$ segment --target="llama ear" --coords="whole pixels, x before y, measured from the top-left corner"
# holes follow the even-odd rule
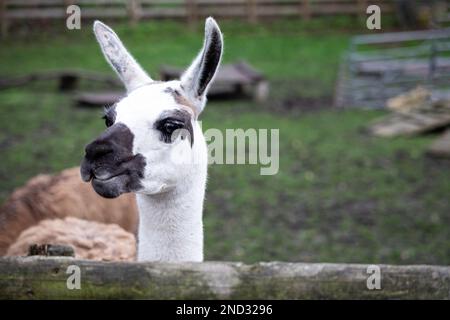
[[[206,94],[219,66],[223,49],[223,41],[222,34],[216,22],[213,18],[210,17],[206,19],[205,28],[205,35],[204,44],[202,49],[190,66],[181,77],[181,83],[188,97],[198,109],[196,114],[198,114],[202,111],[206,101]]]
[[[154,82],[139,65],[127,50],[113,30],[106,25],[99,21],[95,21],[94,24],[93,29],[98,42],[106,59],[118,75],[124,84],[128,92],[129,92],[147,83]]]

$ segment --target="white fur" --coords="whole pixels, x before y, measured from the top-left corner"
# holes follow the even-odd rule
[[[201,130],[197,124],[195,131],[196,138],[193,149],[193,153],[206,156],[201,163],[184,166],[181,170],[186,171],[178,180],[173,188],[168,191],[153,195],[137,194],[137,201],[140,214],[138,256],[138,261],[203,261],[203,224],[202,219],[203,203],[207,173],[206,144],[201,134]]]
[[[108,27],[98,21],[94,23],[94,31],[106,58],[119,75],[130,93],[116,105],[116,123],[124,123],[134,135],[133,153],[143,155],[146,162],[144,176],[141,181],[142,189],[137,192],[137,201],[140,218],[138,234],[138,261],[203,261],[203,228],[202,215],[207,173],[207,146],[197,119],[198,114],[202,111],[206,100],[206,90],[200,97],[193,94],[199,77],[197,73],[202,69],[200,57],[210,43],[209,38],[213,28],[221,35],[218,26],[212,18],[208,18],[205,27],[205,40],[203,49],[185,73],[181,81],[155,82],[146,74],[127,51],[115,33]],[[173,109],[181,109],[191,111],[194,141],[192,147],[189,140],[179,138],[172,143],[166,143],[160,140],[160,134],[154,127],[155,121],[165,112]],[[192,109],[177,103],[172,95],[168,93],[167,88],[184,93],[192,104]]]

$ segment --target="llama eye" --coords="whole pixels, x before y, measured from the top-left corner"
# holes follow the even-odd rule
[[[162,122],[158,127],[158,128],[163,134],[167,134],[169,135],[173,133],[174,131],[183,127],[184,127],[184,123],[181,121],[174,119],[169,119],[167,120]]]
[[[183,123],[176,121],[168,121],[164,123],[163,128],[164,133],[171,134],[176,130],[183,127]]]
[[[114,123],[114,121],[106,115],[102,117],[105,121],[106,128],[107,127],[109,127],[113,125]]]
[[[176,130],[184,127],[184,123],[181,121],[174,119],[167,119],[167,120],[160,122],[156,127],[161,133],[162,140],[167,143],[169,143],[173,142],[176,137],[173,137],[173,134]]]

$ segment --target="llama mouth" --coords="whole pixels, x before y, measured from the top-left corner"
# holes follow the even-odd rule
[[[99,175],[94,173],[91,179],[94,180],[100,181],[102,182],[106,182],[111,180],[122,175],[125,175],[125,173],[123,172],[120,173],[111,175],[109,174],[105,174]]]
[[[124,193],[132,192],[136,192],[142,189],[141,181],[145,165],[145,161],[142,155],[138,154],[130,160],[122,162],[118,164],[104,166],[104,165],[99,166],[84,158],[80,169],[82,179],[86,182],[90,182],[96,193],[105,198],[115,198]]]
[[[95,191],[101,196],[108,198],[115,198],[119,196],[124,193],[129,192],[128,187],[127,188],[129,179],[127,175],[122,173],[121,174],[100,179],[94,176],[92,179],[91,183]]]
[[[99,167],[95,169],[91,169],[92,167],[91,165],[87,165],[84,161],[81,167],[81,176],[83,181],[88,182],[89,182],[93,180],[101,181],[105,182],[114,178],[121,175],[125,174],[125,172],[118,172],[120,173],[113,172],[109,172],[111,171],[101,167]]]

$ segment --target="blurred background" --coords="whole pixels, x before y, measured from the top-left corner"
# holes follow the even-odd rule
[[[0,52],[0,204],[15,189],[37,174],[52,173],[80,164],[86,144],[103,131],[102,105],[114,100],[120,89],[95,40],[91,27],[93,19],[100,19],[114,28],[134,56],[154,79],[168,78],[190,63],[202,45],[204,17],[214,16],[221,27],[225,42],[224,63],[248,79],[239,81],[239,75],[225,90],[218,85],[201,119],[205,128],[278,128],[280,132],[280,171],[275,176],[261,176],[256,165],[210,165],[204,217],[206,260],[237,260],[247,262],[275,260],[313,262],[450,264],[450,160],[448,96],[450,69],[449,1],[281,0],[78,0],[0,0],[1,37]],[[368,30],[366,9],[372,3],[381,7],[381,30]],[[72,4],[81,7],[81,29],[68,30],[66,7]]]

